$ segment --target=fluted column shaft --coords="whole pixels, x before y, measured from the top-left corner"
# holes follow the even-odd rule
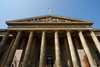
[[[14,54],[16,50],[16,49],[21,37],[21,31],[19,31],[17,35],[14,43],[12,47],[9,55],[5,65],[4,67],[10,67],[11,63],[13,59]]]
[[[13,38],[9,47],[7,51],[4,59],[2,63],[1,67],[4,67],[6,61],[10,52],[12,46],[14,42],[15,38]]]
[[[66,58],[65,49],[65,45],[62,45],[62,50],[63,48],[62,52],[63,54],[64,66],[66,62]]]
[[[55,48],[56,60],[56,66],[58,67],[62,67],[61,64],[61,60],[60,53],[59,40],[58,35],[58,31],[55,31],[54,35],[55,39]]]
[[[29,37],[28,42],[26,48],[24,57],[23,62],[23,63],[22,67],[28,67],[28,63],[30,55],[32,43],[33,37],[33,31],[31,31]]]
[[[36,43],[36,39],[34,37],[33,42],[31,51],[30,60],[30,67],[32,67],[35,54],[35,51],[36,47],[35,49]]]
[[[91,67],[96,67],[95,63],[94,62],[93,58],[89,49],[85,39],[81,31],[78,32],[80,33],[78,33],[81,41],[82,43],[82,45],[87,56]]]
[[[40,52],[40,56],[39,67],[44,67],[45,54],[46,48],[46,33],[47,32],[43,31],[42,34],[41,47]]]
[[[73,67],[70,65],[72,65],[71,61],[70,52],[68,47],[68,43],[66,38],[64,38],[65,47],[67,60],[66,62],[68,63],[66,63],[67,67]]]
[[[21,67],[21,63],[24,57],[23,58],[25,51],[26,43],[27,39],[25,38],[23,38],[20,48],[22,50],[23,50],[21,57],[19,64],[19,66],[17,67]]]
[[[10,32],[11,31],[7,31],[7,32],[1,41],[0,46],[0,54],[1,54],[3,46],[4,46],[9,36]]]
[[[96,36],[94,32],[92,30],[90,34],[97,48],[100,54],[100,45],[99,41]]]
[[[20,48],[20,49],[24,49],[26,41],[26,38],[23,38]]]
[[[33,59],[32,63],[32,67],[36,67],[36,61],[37,51],[37,47],[39,46],[35,46],[35,50]]]
[[[68,31],[66,34],[68,39],[69,47],[72,59],[73,67],[79,67],[78,62],[76,55],[74,46],[72,40],[70,32]]]

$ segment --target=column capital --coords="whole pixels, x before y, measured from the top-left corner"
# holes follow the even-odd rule
[[[45,31],[46,32],[48,30],[43,29],[45,30],[41,30],[42,32]]]
[[[60,31],[56,29],[55,28],[54,32],[56,31]]]
[[[67,31],[71,32],[71,30],[65,30],[65,32],[69,32]]]
[[[78,32],[82,31],[81,32],[84,30],[77,30]]]
[[[88,31],[90,32],[94,31],[96,30],[92,29],[90,30]]]
[[[22,33],[22,30],[17,30],[17,32],[21,31]]]
[[[29,30],[29,32],[33,31],[34,32],[36,30]]]

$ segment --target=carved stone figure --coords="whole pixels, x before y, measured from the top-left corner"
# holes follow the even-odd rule
[[[75,21],[64,19],[58,18],[52,17],[54,18],[50,17],[47,17],[43,18],[38,18],[32,19],[29,21],[25,20],[21,22],[73,22]]]
[[[64,21],[67,22],[67,20]]]
[[[57,19],[57,22],[59,22],[59,19]]]

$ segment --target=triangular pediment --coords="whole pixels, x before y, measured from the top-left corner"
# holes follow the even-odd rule
[[[71,18],[58,16],[52,15],[44,15],[46,16],[41,16],[28,18],[15,20],[9,21],[7,22],[92,22],[90,21],[84,20]]]

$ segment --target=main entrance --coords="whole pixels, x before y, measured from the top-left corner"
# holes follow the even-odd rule
[[[49,67],[53,67],[53,57],[52,56],[48,56],[47,59],[47,64]]]

